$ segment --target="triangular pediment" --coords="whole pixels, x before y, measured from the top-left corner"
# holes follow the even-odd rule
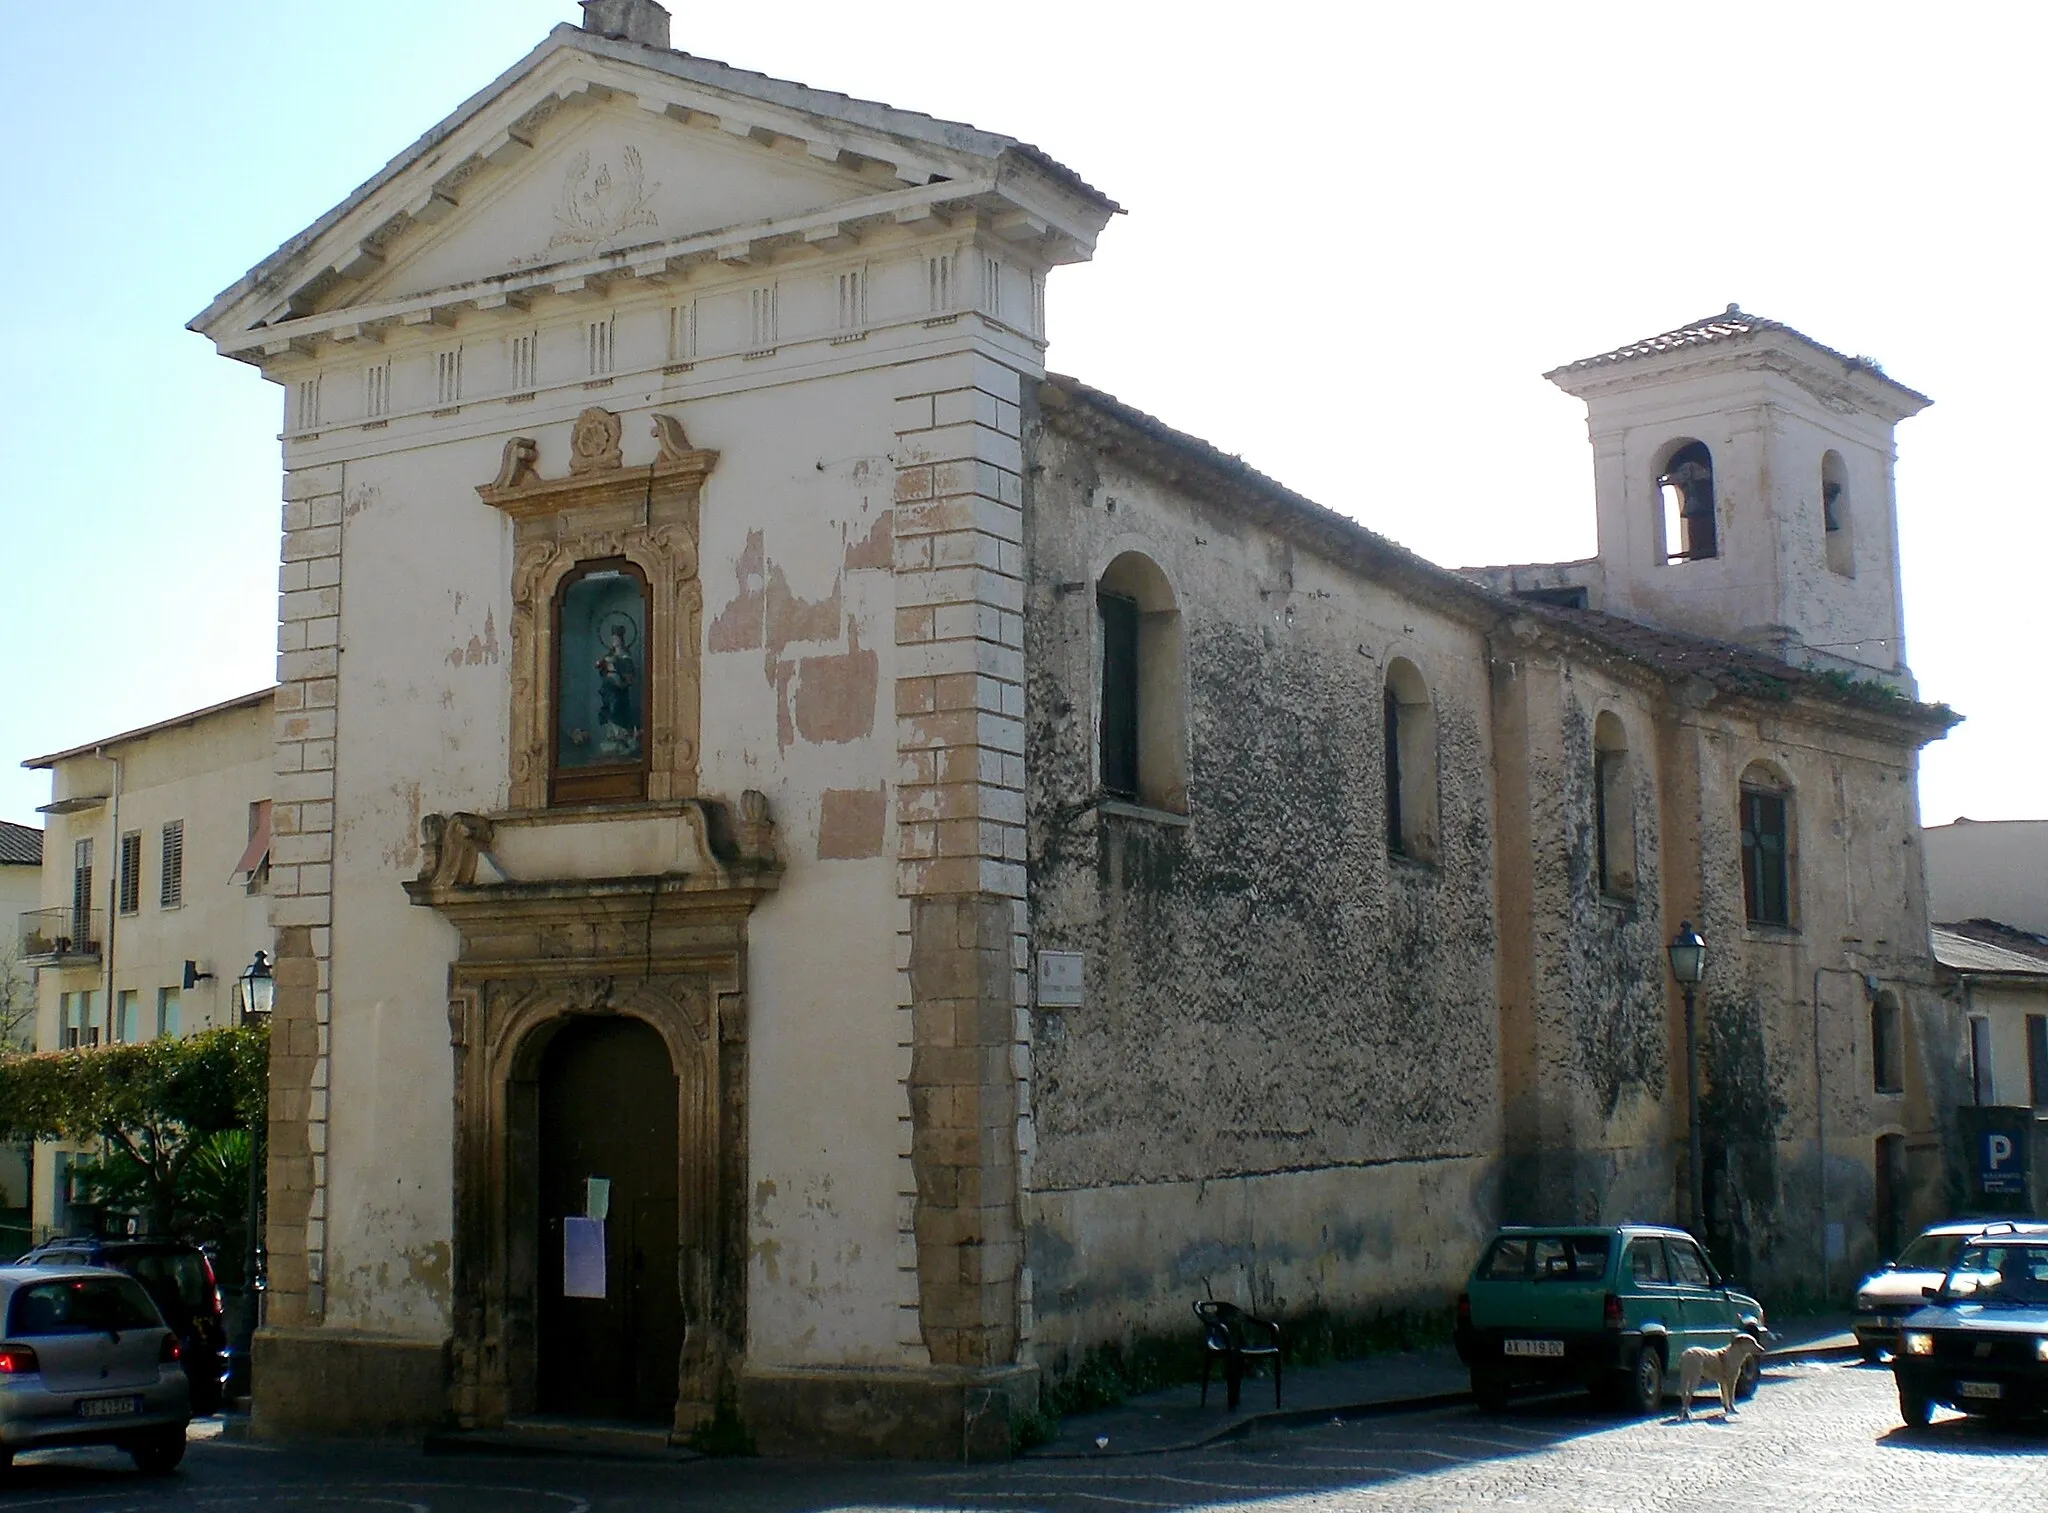
[[[507,173],[434,226],[420,228],[389,249],[382,268],[353,288],[329,294],[352,305],[384,303],[462,286],[484,284],[534,269],[573,264],[630,248],[653,246],[850,207],[903,187],[727,134],[715,126],[692,126],[627,105],[606,103],[560,114],[540,128],[535,148]]]
[[[414,322],[471,305],[488,308],[584,278],[659,276],[693,258],[747,256],[734,248],[841,244],[858,236],[857,223],[969,208],[1036,240],[1047,263],[1083,259],[1115,206],[1058,164],[1010,138],[753,74],[679,53],[612,41],[566,26],[219,298],[191,324],[230,354],[249,356],[314,341],[337,322]]]

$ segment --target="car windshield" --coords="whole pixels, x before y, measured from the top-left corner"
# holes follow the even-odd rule
[[[146,1253],[121,1257],[118,1267],[139,1279],[154,1297],[167,1304],[174,1300],[190,1312],[211,1312],[214,1305],[214,1286],[205,1259],[196,1252]]]
[[[2048,1306],[2048,1240],[2040,1243],[1997,1243],[1973,1242],[1963,1247],[1943,1284],[1944,1296],[1980,1303],[2020,1306]]]
[[[1606,1274],[1612,1239],[1608,1234],[1584,1235],[1504,1236],[1496,1239],[1477,1269],[1480,1280],[1598,1281]]]
[[[1902,1249],[1894,1264],[1900,1270],[1947,1271],[1953,1263],[1954,1258],[1967,1236],[1923,1234]]]

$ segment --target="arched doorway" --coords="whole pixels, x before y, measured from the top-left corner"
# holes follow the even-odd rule
[[[682,1327],[678,1258],[678,1080],[667,1047],[658,1031],[635,1017],[574,1017],[552,1037],[542,1055],[537,1091],[538,1265],[536,1406],[544,1413],[591,1418],[668,1423],[676,1412]]]

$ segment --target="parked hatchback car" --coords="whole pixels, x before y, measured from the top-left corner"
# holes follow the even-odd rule
[[[25,1449],[109,1443],[128,1452],[144,1472],[167,1474],[181,1461],[192,1409],[177,1336],[168,1328],[147,1291],[131,1276],[101,1268],[0,1267],[0,1438],[0,1467]]]
[[[1515,1387],[1575,1382],[1640,1413],[1656,1412],[1665,1394],[1666,1380],[1685,1347],[1719,1348],[1743,1332],[1765,1347],[1771,1342],[1761,1303],[1720,1279],[1697,1241],[1680,1229],[1632,1225],[1503,1228],[1487,1243],[1458,1302],[1457,1349],[1470,1372],[1474,1396],[1485,1411],[1499,1412]],[[1738,1389],[1744,1399],[1754,1392],[1759,1373],[1752,1357]]]
[[[2008,1417],[2048,1411],[2048,1233],[2013,1226],[1967,1238],[1925,1306],[1906,1315],[1893,1365],[1902,1416],[1909,1429],[1925,1428],[1937,1403],[1971,1414]]]
[[[1925,1305],[1925,1290],[1939,1286],[1966,1240],[1987,1231],[2048,1233],[2048,1226],[2032,1220],[2002,1221],[1980,1219],[1951,1221],[1929,1227],[1900,1251],[1899,1256],[1858,1282],[1852,1326],[1864,1360],[1875,1362],[1886,1352],[1897,1353],[1902,1318]]]
[[[22,1256],[18,1265],[109,1267],[129,1274],[142,1285],[179,1338],[182,1361],[190,1383],[193,1412],[210,1415],[221,1408],[230,1358],[221,1296],[210,1261],[197,1245],[174,1239],[132,1238],[67,1238],[48,1241]]]

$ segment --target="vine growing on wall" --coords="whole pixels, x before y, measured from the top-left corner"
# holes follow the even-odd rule
[[[147,1042],[35,1054],[0,1055],[0,1139],[68,1141],[98,1146],[88,1177],[107,1198],[134,1204],[154,1233],[171,1233],[196,1162],[217,1149],[214,1136],[255,1128],[267,1113],[268,1029],[256,1026],[210,1030],[186,1038],[166,1037]]]

